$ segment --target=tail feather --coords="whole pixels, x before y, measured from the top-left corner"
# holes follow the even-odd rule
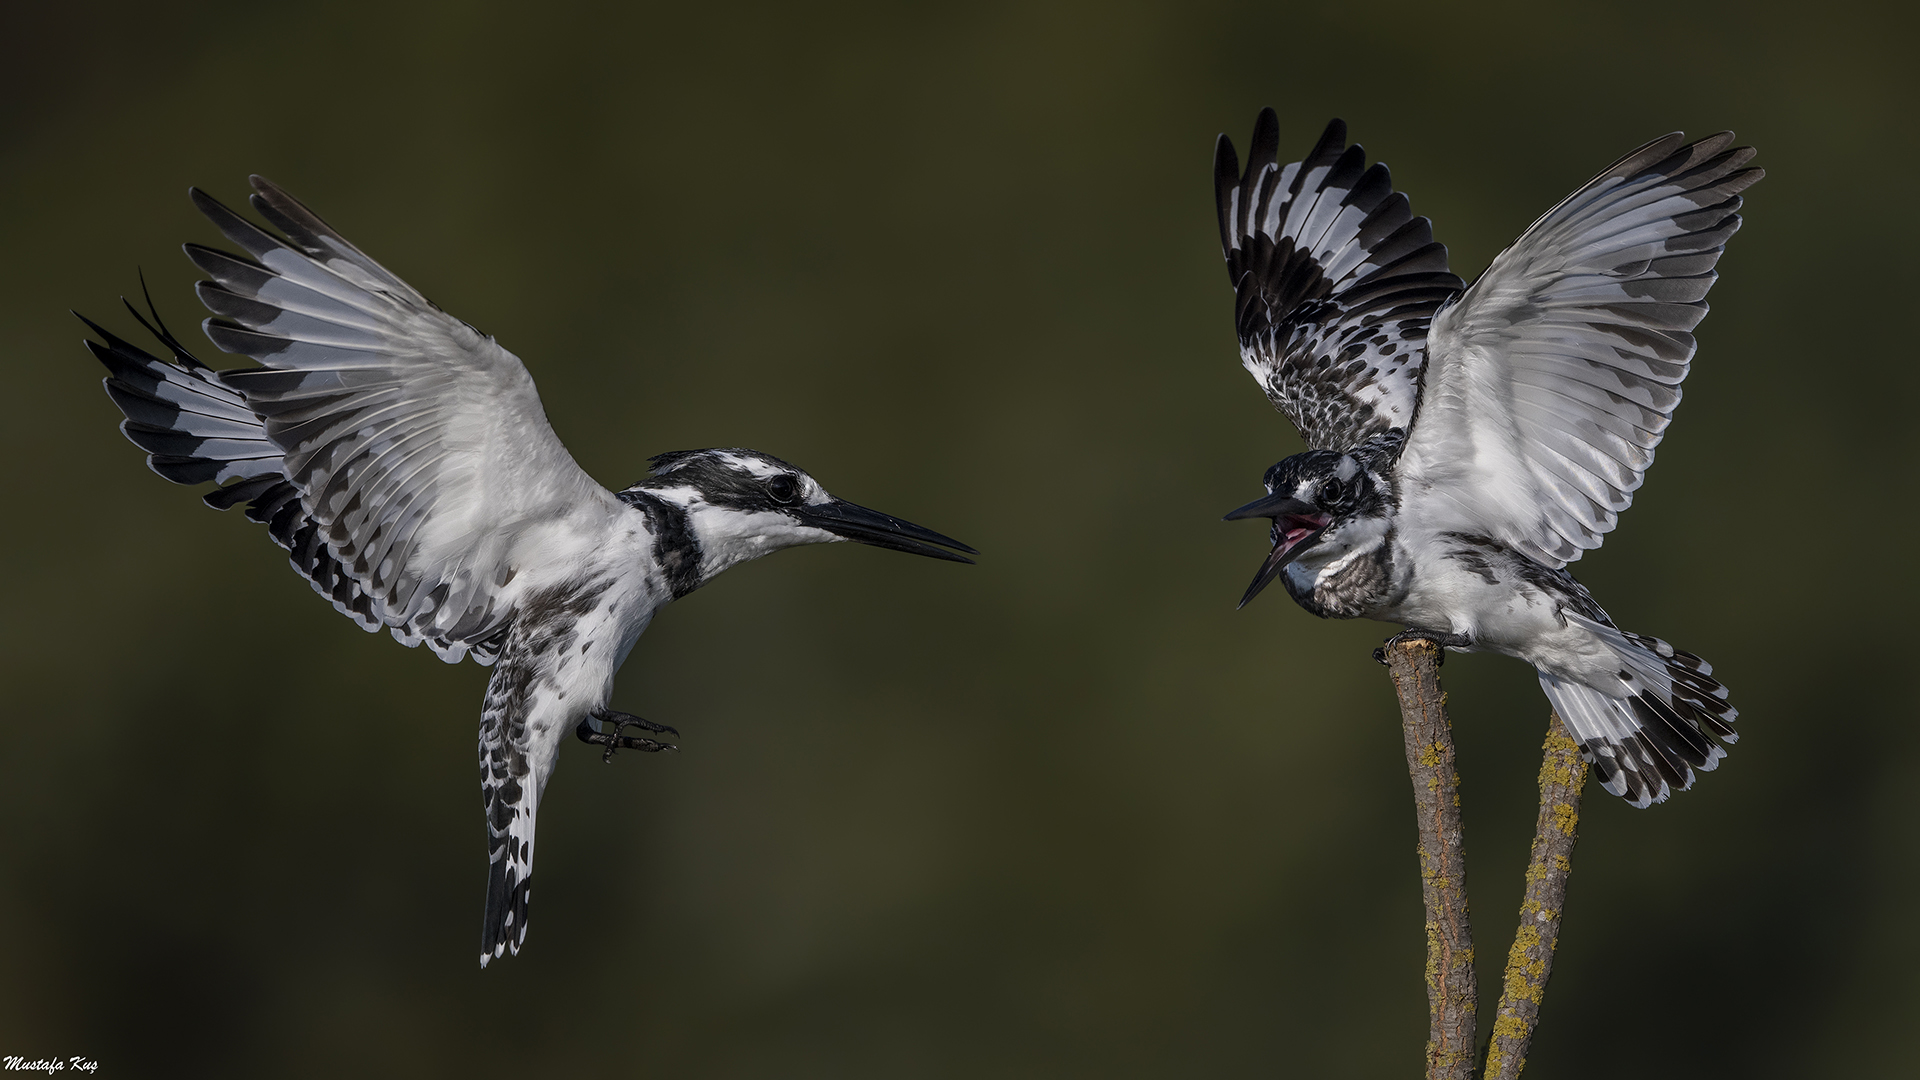
[[[1620,650],[1638,675],[1652,686],[1654,698],[1666,705],[1683,720],[1731,744],[1739,740],[1733,724],[1739,714],[1728,702],[1728,689],[1711,677],[1712,667],[1696,655],[1677,650],[1661,639],[1622,631],[1613,631],[1637,648]],[[1714,750],[1714,761],[1725,754],[1717,746]]]
[[[534,816],[533,800],[529,799],[503,828],[497,826],[494,808],[499,802],[489,806],[489,830],[490,866],[485,902],[480,967],[485,968],[489,962],[510,952],[516,955],[524,943],[528,927]],[[493,803],[493,794],[490,790],[488,800]]]
[[[1660,639],[1630,633],[1568,613],[1609,645],[1622,664],[1611,685],[1598,687],[1567,677],[1540,671],[1541,686],[1579,743],[1605,789],[1641,808],[1664,800],[1673,792],[1691,787],[1694,771],[1713,771],[1727,751],[1713,740],[1730,745],[1738,740],[1733,726],[1738,714],[1728,703],[1727,689],[1711,677],[1711,666],[1692,654],[1678,651]]]
[[[535,680],[524,638],[510,643],[490,680],[481,719],[478,746],[483,802],[487,823],[489,866],[480,957],[482,967],[510,952],[517,955],[527,934],[537,806],[546,775],[550,774],[553,756],[540,754],[533,746],[528,717],[542,691]]]

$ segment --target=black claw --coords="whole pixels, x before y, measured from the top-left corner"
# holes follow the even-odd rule
[[[637,736],[627,736],[622,733],[626,727],[637,726],[650,731],[678,735],[677,730],[669,726],[655,723],[633,715],[601,709],[591,714],[576,727],[576,737],[587,744],[606,746],[602,762],[609,762],[617,749],[633,749],[651,753],[666,750],[677,751],[678,747],[672,744]],[[614,724],[611,732],[597,732],[592,728],[595,720]]]
[[[612,722],[620,727],[629,726],[636,726],[651,732],[670,734],[676,736],[680,734],[675,727],[651,721],[635,715],[602,708],[593,712],[590,716],[605,723]]]
[[[1372,658],[1383,666],[1388,665],[1386,649],[1396,644],[1412,640],[1423,640],[1435,644],[1437,651],[1436,666],[1444,666],[1446,648],[1464,649],[1471,646],[1472,638],[1464,634],[1450,634],[1432,630],[1411,627],[1390,637],[1372,652]]]

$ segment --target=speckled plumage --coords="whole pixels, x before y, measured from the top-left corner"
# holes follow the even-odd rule
[[[1457,648],[1498,651],[1528,661],[1607,789],[1643,807],[1691,784],[1694,770],[1712,770],[1734,739],[1734,712],[1707,664],[1656,639],[1620,631],[1564,566],[1601,542],[1640,484],[1680,397],[1717,260],[1739,223],[1740,193],[1763,175],[1727,132],[1688,144],[1677,133],[1649,143],[1617,161],[1541,218],[1468,289],[1446,270],[1446,252],[1390,185],[1383,165],[1369,168],[1337,119],[1301,163],[1277,165],[1277,117],[1262,113],[1244,173],[1222,135],[1214,167],[1224,254],[1234,288],[1243,362],[1312,448],[1268,470],[1268,495],[1231,516],[1272,516],[1274,549],[1247,599],[1277,573],[1297,603],[1321,617],[1369,617],[1437,633]]]
[[[1429,220],[1411,215],[1407,197],[1394,191],[1385,165],[1367,166],[1360,146],[1346,146],[1346,125],[1335,119],[1305,160],[1282,167],[1277,165],[1278,119],[1267,109],[1257,123],[1245,173],[1241,174],[1231,142],[1222,136],[1217,146],[1215,173],[1220,225],[1228,270],[1236,290],[1236,321],[1244,365],[1313,448],[1343,450],[1413,422],[1427,327],[1438,307],[1464,285],[1447,267],[1445,247],[1433,241]]]
[[[261,366],[217,372],[199,361],[155,319],[148,326],[172,356],[163,360],[88,322],[103,343],[86,343],[108,369],[107,392],[127,417],[121,430],[146,452],[153,470],[179,484],[223,484],[204,498],[217,510],[245,505],[317,591],[369,632],[385,628],[406,645],[427,644],[443,661],[493,664],[477,740],[490,862],[480,964],[518,950],[526,935],[536,806],[570,733],[609,748],[660,749],[664,744],[597,730],[603,718],[669,730],[607,709],[616,673],[657,610],[739,563],[792,545],[850,540],[966,563],[946,548],[972,549],[931,531],[834,498],[803,470],[745,448],[683,451],[656,457],[651,477],[617,494],[594,482],[575,462],[549,426],[527,368],[494,340],[449,315],[351,244],[283,190],[256,176],[250,204],[283,235],[262,228],[196,190],[193,202],[246,256],[188,244],[187,253],[212,279],[198,285],[212,342]]]

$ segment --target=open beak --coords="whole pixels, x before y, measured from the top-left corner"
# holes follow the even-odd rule
[[[900,519],[838,499],[830,499],[824,504],[796,506],[790,511],[805,524],[857,542],[934,558],[971,564],[974,560],[944,549],[949,548],[976,555],[976,549],[936,532]]]
[[[1271,518],[1274,547],[1237,607],[1242,608],[1261,592],[1281,570],[1325,531],[1332,518],[1311,504],[1288,495],[1272,494],[1228,513],[1223,520],[1237,520],[1259,517]]]

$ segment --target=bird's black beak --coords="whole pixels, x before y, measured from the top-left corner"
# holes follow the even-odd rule
[[[1237,607],[1243,608],[1269,584],[1289,562],[1318,539],[1331,523],[1331,517],[1311,504],[1288,495],[1275,493],[1229,512],[1223,520],[1237,520],[1259,517],[1271,518],[1274,547]]]
[[[949,537],[903,520],[838,499],[830,499],[822,504],[796,506],[790,511],[803,523],[861,543],[935,558],[971,564],[973,560],[943,548],[949,548],[976,555],[975,549]]]

